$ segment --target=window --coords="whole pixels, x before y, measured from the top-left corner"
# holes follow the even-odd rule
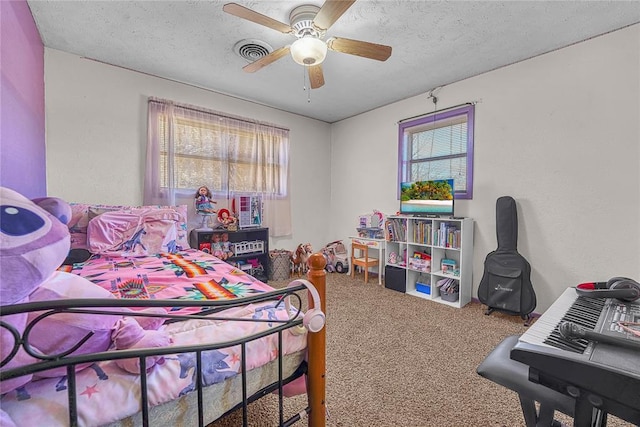
[[[455,195],[456,199],[472,199],[473,189],[473,147],[474,105],[468,105],[463,107],[419,117],[401,122],[399,126],[399,162],[398,175],[399,183],[409,181],[443,179],[454,178]]]
[[[195,111],[191,108],[173,105],[159,110],[151,124],[157,127],[159,187],[180,190],[195,190],[204,184],[215,194],[222,195],[242,193],[256,193],[283,197],[287,195],[288,145],[288,130],[247,120],[224,116],[205,111]],[[156,101],[150,101],[150,112],[153,105]]]
[[[147,155],[144,185],[144,203],[165,205],[188,204],[195,210],[194,195],[199,186],[205,185],[210,189],[218,203],[217,208],[232,208],[232,199],[239,195],[261,195],[263,203],[263,226],[269,227],[270,237],[291,235],[290,198],[288,194],[289,142],[289,130],[273,125],[245,118],[232,116],[187,105],[180,105],[166,100],[150,99],[148,105],[148,128]]]

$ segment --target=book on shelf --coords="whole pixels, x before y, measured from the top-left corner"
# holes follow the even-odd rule
[[[396,241],[400,242],[405,241],[406,237],[406,221],[400,218],[391,218],[386,221],[385,226],[385,238],[390,241]]]
[[[441,223],[439,227],[435,236],[436,240],[434,243],[435,246],[451,248],[460,248],[461,236],[461,232],[457,226],[452,224],[445,223]]]
[[[413,221],[413,234],[412,238],[414,243],[430,245],[432,244],[432,227],[431,222],[421,221]]]

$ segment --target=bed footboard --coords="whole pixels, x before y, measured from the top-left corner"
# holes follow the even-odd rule
[[[310,409],[309,427],[324,427],[326,420],[326,404],[325,400],[326,374],[326,326],[316,333],[309,333],[308,338],[308,359],[309,363],[308,374],[308,389],[307,391]],[[325,272],[326,261],[323,255],[318,253],[311,255],[309,262],[310,268],[308,272],[308,279],[313,284],[317,291],[320,299],[322,312],[326,314],[326,270]],[[310,297],[308,301],[313,301]]]

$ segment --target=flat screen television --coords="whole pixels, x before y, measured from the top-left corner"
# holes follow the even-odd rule
[[[405,215],[428,216],[454,216],[454,179],[447,179],[445,180],[432,180],[407,182],[401,183],[400,206],[400,213]]]

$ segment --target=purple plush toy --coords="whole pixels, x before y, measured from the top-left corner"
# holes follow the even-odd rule
[[[70,237],[66,223],[71,217],[70,205],[60,199],[45,198],[32,201],[12,190],[0,186],[0,304],[7,305],[33,301],[47,301],[68,298],[115,298],[110,292],[79,276],[57,270],[69,253]],[[161,329],[162,319],[116,315],[110,316],[72,313],[63,313],[51,316],[39,322],[29,335],[29,343],[40,352],[49,355],[58,354],[70,348],[90,332],[94,333],[74,354],[82,354],[115,349],[161,347],[170,345],[170,337]],[[3,321],[11,324],[21,333],[29,321],[37,317],[39,313],[2,316]],[[15,346],[13,336],[4,328],[0,328],[0,355],[3,361]],[[33,358],[21,349],[18,353],[2,370],[34,362]],[[0,392],[5,393],[23,385],[30,380],[32,376],[26,376],[2,382]],[[138,358],[117,361],[121,368],[134,373],[139,372]],[[65,367],[36,374],[43,377],[65,375]],[[159,358],[150,358],[146,362],[150,369]],[[149,309],[154,313],[165,314],[164,309]],[[85,365],[76,369],[84,369]]]

